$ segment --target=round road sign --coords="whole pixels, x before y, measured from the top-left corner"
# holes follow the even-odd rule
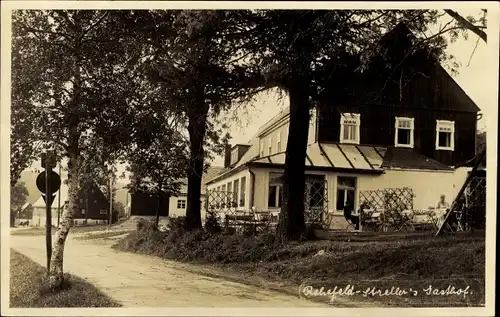
[[[61,184],[61,180],[59,175],[55,172],[51,170],[50,178],[49,176],[50,186],[51,194],[53,194],[59,190]],[[36,182],[37,188],[44,194],[45,194],[46,184],[46,173],[45,171],[41,173],[37,176]]]

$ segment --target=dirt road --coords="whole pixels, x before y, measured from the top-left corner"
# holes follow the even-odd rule
[[[66,244],[64,262],[65,271],[85,279],[97,286],[104,292],[127,307],[184,307],[188,306],[209,307],[327,307],[326,304],[313,303],[300,298],[251,286],[203,276],[182,269],[182,265],[178,263],[148,256],[118,252],[110,248],[111,244],[94,240],[76,240],[70,236]],[[46,266],[45,241],[43,236],[33,236],[11,235],[11,247],[44,266]]]

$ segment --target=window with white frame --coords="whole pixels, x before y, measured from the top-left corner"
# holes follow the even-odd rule
[[[277,153],[280,153],[281,151],[281,134],[280,130],[277,134]]]
[[[272,144],[273,140],[272,137],[270,137],[268,143],[268,155],[272,155]]]
[[[180,209],[185,209],[186,207],[186,200],[180,199],[177,202],[177,208]]]
[[[356,177],[350,177],[339,176],[337,179],[337,187],[336,208],[337,212],[342,212],[345,206],[348,204],[354,207],[355,203],[356,181]]]
[[[260,143],[260,156],[263,157],[264,155],[264,142],[261,138]]]
[[[224,194],[225,196],[226,188],[226,184],[223,184],[221,188],[222,193],[221,196],[222,198]],[[224,208],[226,203],[224,200],[222,203],[222,207]]]
[[[239,187],[239,181],[237,178],[233,183],[233,207],[237,207],[238,205]]]
[[[414,144],[414,118],[404,117],[395,117],[395,147],[404,147],[413,148]]]
[[[100,214],[102,215],[106,215],[107,213],[107,209],[100,209]]]
[[[350,143],[359,144],[360,140],[360,114],[352,113],[342,113],[340,122],[341,126],[340,133],[340,143]]]
[[[269,173],[269,179],[268,202],[268,207],[271,208],[277,208],[281,207],[282,202],[281,191],[283,185],[282,178],[283,174],[281,173]]]
[[[454,151],[454,131],[455,133],[454,125],[454,121],[440,120],[436,120],[436,150],[447,150]]]
[[[246,177],[242,177],[240,183],[240,188],[241,186],[240,193],[239,206],[242,207],[246,206],[245,205],[246,186]]]
[[[226,206],[229,207],[231,206],[231,198],[232,198],[230,193],[232,193],[231,182],[229,182],[228,181],[226,189],[227,188],[228,195],[227,193],[226,198]]]

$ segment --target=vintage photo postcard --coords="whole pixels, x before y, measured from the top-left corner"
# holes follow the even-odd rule
[[[484,2],[89,1],[2,1],[1,6],[1,271],[2,316],[494,316],[499,38],[499,3]]]

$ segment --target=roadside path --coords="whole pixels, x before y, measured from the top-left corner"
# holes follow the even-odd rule
[[[243,284],[232,282],[217,278],[208,277],[182,269],[182,264],[149,256],[116,251],[110,248],[110,242],[95,240],[78,240],[70,235],[65,247],[64,266],[64,271],[85,279],[97,286],[104,292],[127,307],[275,307],[332,307],[325,304],[310,302],[300,298]],[[10,242],[12,248],[44,266],[46,265],[45,244],[44,236],[33,236],[11,235]]]

